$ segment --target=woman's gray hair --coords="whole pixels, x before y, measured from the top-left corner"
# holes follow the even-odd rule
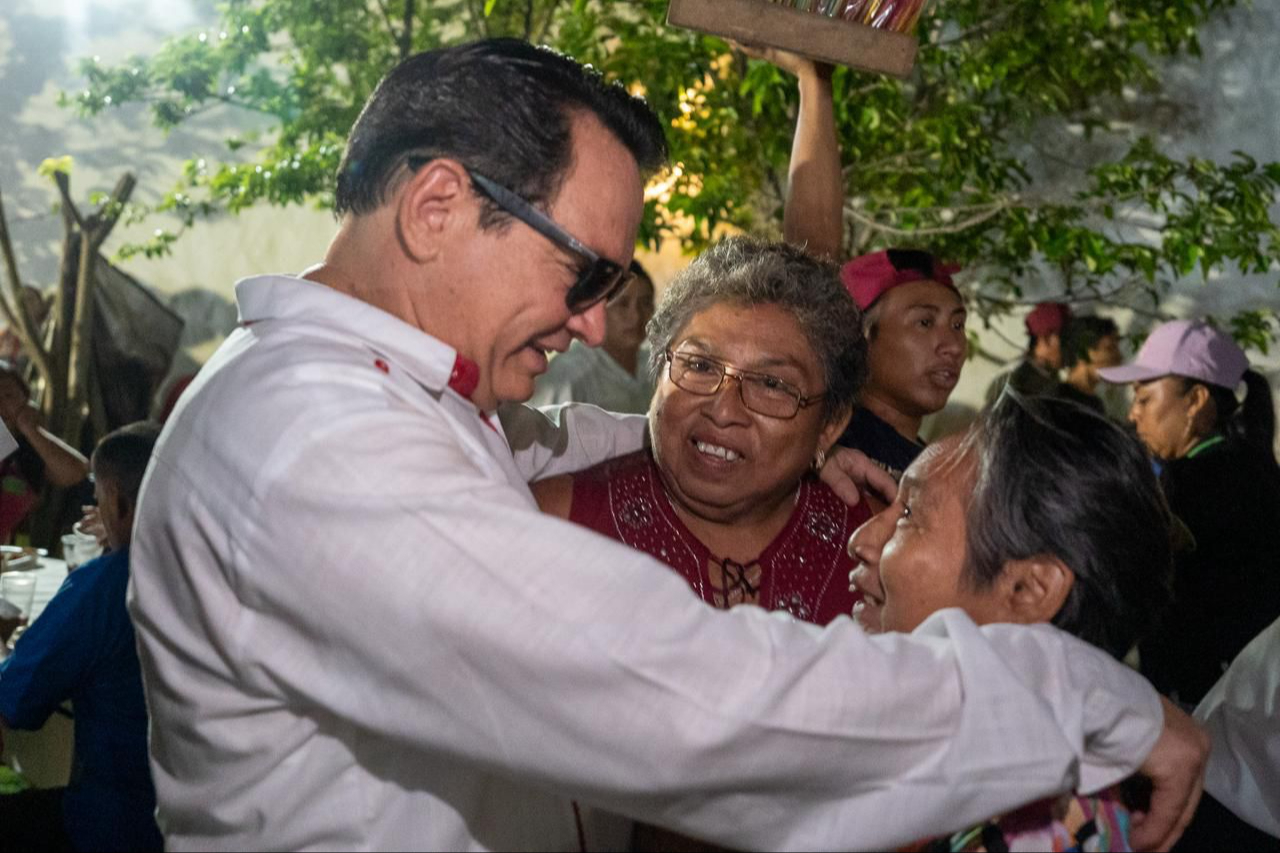
[[[744,306],[775,305],[788,311],[796,319],[823,368],[825,384],[824,417],[830,422],[843,414],[853,403],[867,376],[867,344],[863,331],[861,313],[840,280],[838,267],[789,244],[738,236],[725,239],[698,257],[671,282],[647,327],[651,371],[656,378],[664,363],[666,350],[695,315],[721,302]]]

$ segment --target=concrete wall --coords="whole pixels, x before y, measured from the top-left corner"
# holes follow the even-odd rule
[[[0,182],[26,281],[44,288],[55,280],[61,223],[49,210],[56,197],[50,183],[36,176],[36,167],[46,157],[70,154],[77,160],[72,181],[77,198],[86,199],[92,190],[109,190],[121,172],[129,168],[139,176],[139,198],[153,200],[172,185],[183,158],[203,155],[225,159],[224,138],[252,126],[254,117],[220,109],[166,137],[152,127],[144,109],[129,106],[88,122],[54,104],[59,89],[76,89],[75,61],[94,54],[111,64],[135,53],[149,53],[166,35],[214,26],[213,0],[4,0],[0,7]],[[1171,103],[1150,105],[1144,120],[1153,121],[1173,151],[1225,160],[1233,149],[1244,149],[1260,160],[1280,160],[1280,1],[1256,0],[1252,9],[1238,10],[1203,33],[1204,60],[1176,64],[1169,72]],[[298,271],[320,257],[334,228],[331,216],[319,211],[262,208],[197,229],[178,243],[173,256],[159,260],[131,259],[125,269],[171,298],[190,321],[186,342],[192,359],[203,359],[235,319],[230,304],[234,280],[253,273]],[[1229,275],[1207,286],[1194,281],[1181,286],[1165,308],[1170,315],[1229,314],[1241,306],[1280,305],[1275,276],[1247,278]],[[979,402],[998,366],[976,359],[968,364],[953,398],[957,415]],[[987,350],[1012,360],[1023,337],[1019,316],[1002,321],[983,339]],[[669,248],[657,257],[644,257],[661,285],[683,265],[678,252]],[[137,227],[117,233],[108,249],[145,232]],[[1273,372],[1280,364],[1274,357],[1257,361]],[[1133,319],[1122,312],[1113,316],[1127,329]]]

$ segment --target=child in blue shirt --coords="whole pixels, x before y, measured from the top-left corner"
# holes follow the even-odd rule
[[[133,627],[126,609],[131,529],[141,479],[160,430],[147,422],[123,427],[102,439],[91,460],[100,519],[107,535],[108,553],[81,566],[66,579],[56,596],[17,642],[12,655],[0,663],[0,733],[6,728],[38,729],[61,704],[71,701],[75,723],[75,753],[69,786],[60,794],[65,841],[75,850],[162,850],[162,839],[155,823],[155,794],[148,767],[146,709]],[[31,825],[34,810],[23,808],[21,796],[0,798],[0,822],[6,834],[24,820]],[[47,827],[46,842],[58,837],[57,827]],[[58,792],[36,792],[46,804]]]

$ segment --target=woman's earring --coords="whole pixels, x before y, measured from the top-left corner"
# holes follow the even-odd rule
[[[826,461],[827,455],[825,450],[819,448],[816,452],[812,464],[813,471],[821,471]]]

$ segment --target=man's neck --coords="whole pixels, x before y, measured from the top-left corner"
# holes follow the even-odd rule
[[[858,404],[888,424],[904,438],[914,443],[918,443],[918,437],[923,417],[909,415],[902,412],[889,402],[869,389],[864,389]]]

